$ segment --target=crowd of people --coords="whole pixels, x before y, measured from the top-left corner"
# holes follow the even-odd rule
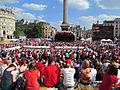
[[[76,42],[52,42],[46,41],[44,42],[35,42],[35,44],[33,45],[39,46],[37,45],[44,46],[49,46],[52,48],[46,49],[34,49],[30,49],[22,47],[22,44],[20,49],[12,50],[5,50],[1,48],[0,53],[0,75],[1,79],[0,82],[0,86],[1,90],[41,90],[41,87],[53,88],[57,88],[59,90],[109,90],[113,90],[111,89],[118,90],[119,88],[120,76],[120,72],[119,68],[120,64],[120,47],[118,46],[111,46],[107,45],[103,46],[101,45],[97,45],[94,43],[90,43],[84,42],[86,43]],[[57,49],[53,48],[56,46],[77,46],[77,47],[81,46],[85,47],[82,49],[78,49],[80,48],[74,49]],[[28,44],[31,45],[31,43]]]

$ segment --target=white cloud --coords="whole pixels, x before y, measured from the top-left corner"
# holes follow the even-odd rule
[[[45,16],[38,16],[35,18],[39,21],[41,21],[45,22],[47,21],[42,18]]]
[[[16,19],[25,19],[31,21],[35,20],[36,18],[36,16],[30,13],[26,12],[22,9],[21,8],[13,7],[13,11],[16,17]]]
[[[97,22],[98,20],[101,24],[104,20],[114,20],[116,18],[120,18],[120,16],[110,15],[104,14],[100,14],[102,15],[94,16],[82,16],[78,18],[83,21],[83,22],[87,24],[85,25],[90,28],[92,25],[92,24]]]
[[[99,7],[103,9],[120,9],[120,0],[96,0],[96,2],[98,6]]]
[[[35,20],[42,21],[46,21],[43,19],[44,15],[38,16],[31,13],[27,12],[23,9],[21,8],[13,7],[12,10],[15,15],[16,19],[20,19],[18,20],[23,19],[33,22]],[[1,6],[0,7],[0,8],[4,8],[5,9],[6,8],[11,9],[11,7]]]
[[[46,9],[48,7],[45,5],[41,4],[29,3],[31,4],[26,3],[22,5],[24,6],[22,7],[24,7],[34,10],[40,10],[41,11]]]
[[[50,21],[50,24],[55,27],[58,31],[61,31],[61,27],[60,26],[62,22],[63,21],[55,21],[57,22]]]
[[[20,1],[16,0],[0,0],[0,3],[6,2],[7,3],[18,3]]]
[[[16,7],[11,7],[13,8],[5,6],[0,6],[0,8],[7,9],[5,8],[9,9],[13,9],[12,10],[15,15],[16,19],[20,19],[18,20],[23,19],[33,22],[34,20],[43,21],[47,21],[43,19],[44,15],[35,15],[31,13],[25,11],[24,9]]]
[[[89,0],[68,0],[68,3],[70,7],[73,7],[77,9],[87,9],[91,6],[90,5],[88,1]],[[63,0],[59,0],[59,1],[63,3]]]
[[[15,14],[18,13],[24,12],[24,10],[20,8],[14,7],[13,6],[13,11]]]

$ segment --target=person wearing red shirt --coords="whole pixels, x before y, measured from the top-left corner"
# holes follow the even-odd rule
[[[44,67],[45,67],[42,61],[40,61],[36,64],[36,68],[40,71],[40,78],[43,76],[44,72]]]
[[[40,72],[35,68],[35,62],[31,62],[29,65],[29,70],[26,70],[24,73],[24,77],[26,81],[26,86],[25,90],[40,90],[40,86],[39,85],[38,80],[40,76]]]
[[[106,73],[105,71],[105,74],[104,74],[102,82],[100,86],[100,90],[112,90],[113,85],[118,82],[117,73],[118,70],[117,69],[115,66],[111,65],[108,69]]]
[[[48,65],[49,66],[45,67],[44,72],[44,85],[47,87],[55,87],[55,86],[58,82],[58,76],[59,78],[60,71],[59,67],[57,67],[54,63],[53,59],[50,57],[48,59]]]
[[[40,74],[40,81],[39,82],[41,86],[43,84],[43,80],[44,70],[45,66],[43,60],[41,62],[41,60],[36,64],[36,68],[39,70]]]

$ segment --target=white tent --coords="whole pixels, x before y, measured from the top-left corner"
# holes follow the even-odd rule
[[[110,39],[101,39],[101,44],[108,45],[112,44],[114,42]]]
[[[87,37],[86,41],[92,41],[92,37],[88,38]]]
[[[106,41],[106,39],[101,39],[101,41]]]
[[[80,39],[83,41],[85,41],[85,39],[83,38]]]
[[[107,39],[107,41],[111,41],[112,43],[112,40],[111,39]]]

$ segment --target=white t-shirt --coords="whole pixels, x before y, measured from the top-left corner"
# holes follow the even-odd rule
[[[63,82],[64,86],[74,86],[75,82],[74,79],[75,69],[73,68],[63,68],[62,71],[64,77]]]
[[[93,68],[91,68],[91,82],[95,82],[96,80],[97,70]]]
[[[0,75],[3,75],[5,69],[8,67],[7,64],[4,64],[0,66]]]
[[[118,73],[117,76],[119,80],[117,81],[120,82],[120,69],[118,69]]]

